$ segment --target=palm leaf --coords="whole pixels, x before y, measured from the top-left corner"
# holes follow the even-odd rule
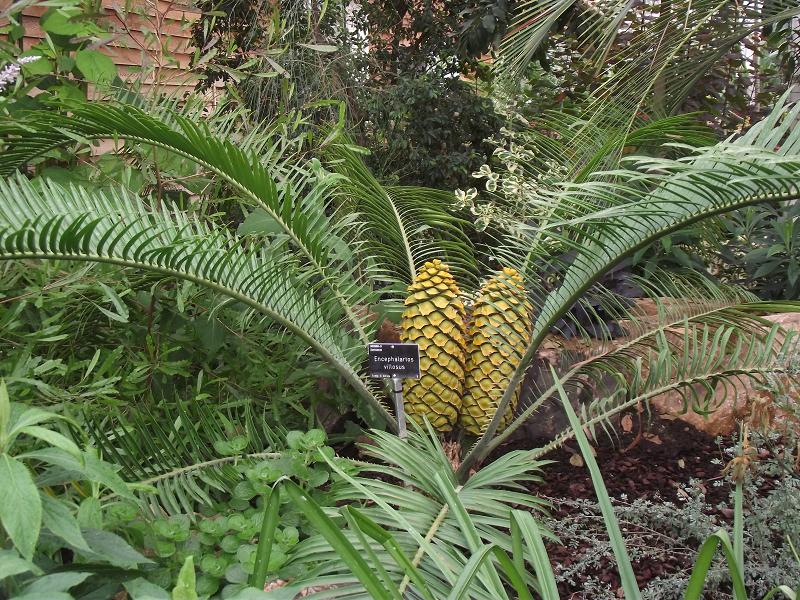
[[[795,332],[785,332],[777,325],[766,331],[750,333],[742,331],[738,325],[716,327],[687,325],[671,339],[665,335],[655,336],[656,343],[647,360],[630,361],[626,370],[617,374],[615,391],[610,395],[598,398],[582,408],[581,426],[593,432],[595,427],[606,423],[620,413],[640,405],[646,406],[651,399],[673,391],[682,395],[684,412],[690,408],[700,414],[707,414],[717,408],[709,402],[720,389],[725,397],[732,396],[735,403],[739,393],[737,385],[749,380],[761,385],[778,386],[780,377],[795,376],[800,358],[800,336]],[[557,447],[574,434],[570,431],[564,431],[535,453],[538,457]]]
[[[517,506],[536,511],[542,510],[547,504],[528,493],[526,485],[540,481],[537,472],[544,462],[530,462],[528,452],[511,452],[480,471],[463,485],[457,485],[454,472],[436,436],[414,425],[406,441],[379,431],[370,432],[375,444],[365,445],[363,449],[374,462],[362,466],[362,474],[353,477],[331,462],[331,466],[344,480],[344,486],[336,493],[341,502],[366,501],[359,512],[394,538],[394,550],[408,556],[434,597],[448,597],[474,552],[481,553],[484,546],[493,546],[507,553],[513,552],[513,544],[508,531],[512,508]],[[291,560],[295,566],[309,568],[310,576],[304,585],[317,585],[321,581],[346,574],[347,570],[333,548],[322,538],[314,536],[299,544]],[[505,597],[505,586],[497,587],[498,581],[507,582],[503,572],[488,560],[474,566],[484,575],[469,581],[467,597],[485,599]],[[375,542],[370,548],[402,593],[415,597],[424,595],[418,590],[403,561],[396,561],[382,544]],[[345,536],[356,546],[362,543],[354,532],[345,529]],[[369,598],[364,592],[356,593],[348,586],[348,592],[359,598]],[[524,581],[535,588],[535,579],[525,573]],[[351,575],[350,585],[358,585]],[[379,480],[369,472],[381,475]]]
[[[365,259],[375,261],[383,268],[382,276],[389,282],[404,287],[410,284],[422,262],[436,258],[443,260],[459,278],[460,282],[467,290],[477,282],[477,265],[475,255],[467,233],[471,227],[471,223],[452,215],[454,196],[452,192],[412,186],[383,186],[369,171],[352,145],[343,141],[329,146],[326,150],[331,169],[345,178],[341,186],[345,196],[344,201],[347,208],[359,213],[364,224],[364,235],[370,240],[364,245]]]
[[[25,115],[22,123],[11,123],[0,127],[0,134],[8,144],[0,160],[0,175],[7,176],[39,156],[55,148],[76,142],[86,143],[101,139],[124,139],[128,142],[149,145],[174,153],[210,171],[227,183],[244,202],[265,211],[315,272],[317,279],[323,282],[364,345],[371,340],[356,307],[370,304],[369,286],[347,285],[354,266],[347,264],[347,253],[342,253],[337,243],[358,225],[353,218],[332,218],[326,214],[326,201],[337,181],[335,177],[303,177],[298,184],[296,171],[284,173],[285,181],[278,187],[254,146],[238,145],[240,140],[215,135],[203,121],[193,121],[180,114],[162,110],[151,113],[132,105],[98,102],[66,103],[69,113],[54,111],[36,111]],[[301,193],[295,192],[299,184]]]
[[[203,222],[190,220],[185,214],[156,205],[153,210],[145,210],[138,199],[131,198],[122,189],[112,193],[91,192],[77,187],[63,188],[44,181],[37,188],[22,176],[0,182],[0,260],[54,259],[101,262],[148,270],[198,283],[267,317],[305,341],[339,372],[368,402],[373,403],[390,423],[394,421],[358,374],[363,350],[360,345],[352,345],[330,322],[330,313],[313,294],[316,286],[290,253],[286,253],[280,241],[258,248],[248,248],[225,231],[213,231]]]
[[[537,233],[540,246],[528,252],[548,263],[552,242],[568,246],[574,253],[574,258],[566,267],[555,290],[538,299],[540,309],[533,326],[532,341],[511,378],[492,422],[463,463],[459,474],[462,478],[478,457],[483,456],[516,389],[542,341],[551,328],[600,277],[617,263],[665,235],[707,218],[759,202],[781,202],[800,199],[800,128],[790,129],[800,114],[800,105],[790,109],[781,103],[770,118],[760,123],[739,140],[720,144],[683,159],[637,159],[636,169],[619,170],[595,175],[585,183],[565,184],[554,200],[554,218],[545,225],[546,231]],[[537,281],[536,275],[528,273],[527,281]]]
[[[179,402],[173,410],[163,403],[151,401],[153,406],[129,407],[126,414],[118,410],[108,415],[84,411],[84,422],[92,439],[105,457],[121,467],[120,476],[139,490],[153,488],[155,492],[139,491],[139,495],[153,514],[195,514],[198,505],[212,506],[214,492],[228,493],[242,478],[241,472],[233,467],[244,460],[258,460],[282,456],[274,449],[281,447],[278,437],[259,419],[262,426],[256,426],[250,402],[230,415],[245,427],[242,433],[247,437],[247,446],[235,455],[222,454],[214,444],[227,439],[230,433],[221,425],[219,415],[223,407],[194,402],[188,403]]]

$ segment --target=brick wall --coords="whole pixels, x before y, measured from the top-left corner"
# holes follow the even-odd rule
[[[143,93],[155,90],[168,95],[180,95],[192,90],[198,78],[188,70],[194,49],[192,45],[191,32],[192,23],[199,18],[201,12],[179,1],[155,0],[101,0],[106,16],[104,20],[112,32],[108,39],[103,41],[97,49],[109,55],[118,67],[121,78],[141,80]],[[25,30],[22,46],[25,51],[45,37],[38,20],[48,7],[33,6],[22,9],[22,20]],[[0,10],[10,6],[10,0],[0,0]]]

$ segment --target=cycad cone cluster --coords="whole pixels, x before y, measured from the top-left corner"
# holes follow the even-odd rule
[[[423,264],[409,290],[401,325],[401,340],[420,345],[420,380],[405,380],[404,391],[406,413],[419,422],[424,415],[439,432],[450,431],[457,422],[468,432],[478,436],[494,415],[504,389],[504,384],[516,368],[524,351],[530,326],[530,311],[521,277],[514,269],[504,269],[485,284],[475,304],[469,325],[465,322],[465,309],[456,283],[446,266],[439,259]],[[512,415],[517,398],[516,394],[501,426],[505,426]]]
[[[450,431],[457,420],[462,401],[466,359],[465,310],[457,284],[447,268],[439,259],[423,264],[409,289],[401,324],[401,341],[419,344],[420,354],[420,380],[406,379],[404,385],[405,412],[420,423],[423,414],[438,431]]]

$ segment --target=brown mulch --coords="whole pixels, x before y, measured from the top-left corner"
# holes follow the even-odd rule
[[[623,433],[614,442],[600,430],[595,445],[596,459],[601,469],[608,492],[613,497],[625,494],[629,499],[646,498],[653,500],[677,501],[679,487],[693,478],[706,483],[707,497],[710,503],[722,502],[728,498],[728,488],[710,485],[713,481],[722,477],[720,464],[712,464],[713,458],[726,463],[726,458],[714,439],[678,421],[659,419],[644,426],[641,437],[637,427],[627,434]],[[545,457],[556,462],[544,469],[544,484],[531,490],[552,498],[595,498],[594,491],[588,469],[583,466],[575,467],[570,461],[579,451],[576,443],[570,443]],[[636,444],[631,446],[638,436]]]
[[[639,499],[680,504],[686,493],[683,489],[692,479],[705,495],[709,511],[715,513],[722,522],[730,522],[733,512],[727,507],[730,485],[713,485],[723,477],[722,469],[728,459],[714,439],[677,420],[656,419],[651,423],[637,424],[614,441],[601,432],[594,445],[597,461],[603,474],[606,487],[611,497],[625,496],[627,502]],[[579,455],[578,446],[573,442],[545,457],[556,462],[544,468],[542,484],[531,485],[531,492],[552,502],[551,515],[557,519],[575,516],[576,507],[568,502],[579,499],[596,500],[589,472]],[[693,552],[659,561],[645,561],[632,564],[641,588],[652,579],[679,570],[690,571],[695,557]],[[577,561],[582,549],[550,543],[548,549],[553,565],[567,567]],[[608,557],[601,566],[586,574],[596,577],[622,593],[614,557]],[[559,591],[562,598],[580,599],[589,597],[580,588],[580,581],[573,585],[559,583]],[[537,443],[529,443],[528,447],[535,448]],[[516,449],[526,446],[517,442]]]

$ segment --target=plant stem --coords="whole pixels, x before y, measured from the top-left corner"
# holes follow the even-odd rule
[[[424,538],[425,543],[430,543],[436,533],[443,523],[449,511],[449,504],[444,504],[438,514]],[[417,568],[425,554],[424,545],[420,545],[412,561],[412,565]],[[410,581],[410,578],[407,574],[403,579],[398,590],[401,596],[402,596]],[[459,486],[455,488],[457,494],[462,490],[463,486]]]

